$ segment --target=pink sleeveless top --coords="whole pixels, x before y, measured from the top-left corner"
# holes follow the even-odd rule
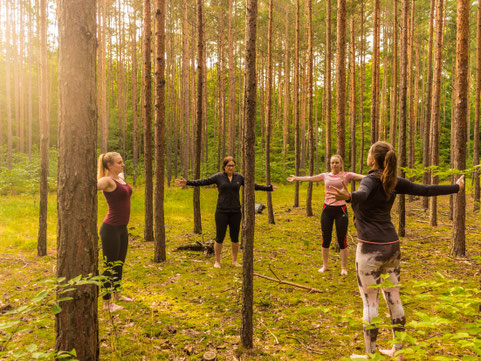
[[[326,205],[337,206],[342,206],[346,204],[345,201],[341,200],[337,201],[334,196],[327,194],[328,191],[332,191],[329,187],[333,186],[339,189],[342,189],[342,184],[343,180],[347,187],[349,182],[353,177],[353,173],[349,172],[344,172],[342,178],[341,176],[342,172],[335,175],[329,172],[330,173],[324,173],[320,174],[321,178],[324,182],[325,186],[325,199],[324,201]]]
[[[105,197],[108,204],[109,209],[107,215],[104,219],[103,222],[113,226],[123,226],[129,224],[130,212],[130,199],[132,192],[132,188],[127,184],[122,184],[112,178],[116,184],[116,189],[111,192],[102,191]]]

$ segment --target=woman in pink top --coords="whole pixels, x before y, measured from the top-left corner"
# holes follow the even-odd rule
[[[97,190],[102,191],[109,206],[108,212],[100,228],[100,235],[105,264],[106,268],[103,274],[110,280],[103,285],[108,291],[103,297],[105,301],[104,308],[108,309],[112,312],[122,309],[122,307],[110,302],[111,296],[110,290],[113,290],[113,300],[120,301],[130,302],[134,300],[119,294],[119,284],[122,279],[123,267],[127,253],[128,243],[128,235],[127,226],[129,222],[130,212],[130,199],[132,192],[132,188],[125,181],[122,176],[123,174],[124,163],[120,154],[115,152],[108,152],[99,156],[98,163],[97,177],[98,181],[97,186]]]
[[[329,250],[332,238],[333,225],[336,224],[336,233],[340,249],[341,265],[341,275],[347,275],[347,240],[348,218],[347,209],[345,201],[337,201],[334,196],[325,191],[325,199],[321,219],[321,228],[323,240],[322,245],[322,253],[323,265],[318,271],[323,272],[327,271]],[[342,183],[346,184],[351,180],[361,180],[364,176],[359,174],[348,172],[344,172],[344,163],[341,155],[333,155],[330,160],[331,172],[322,173],[314,176],[296,176],[292,175],[286,179],[290,182],[297,181],[315,182],[324,181],[326,191],[330,186],[338,187],[342,187]]]

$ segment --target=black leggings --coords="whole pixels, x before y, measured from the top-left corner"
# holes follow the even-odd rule
[[[322,213],[321,218],[321,227],[323,240],[322,245],[323,248],[329,248],[331,243],[332,237],[333,225],[335,220],[336,227],[337,239],[340,249],[344,249],[347,248],[347,236],[348,222],[347,207],[346,205],[340,206],[333,206],[324,204]]]
[[[102,222],[100,229],[100,235],[104,259],[104,265],[106,268],[103,275],[109,278],[109,281],[105,282],[103,286],[107,289],[113,288],[116,291],[119,287],[119,283],[122,278],[123,265],[125,261],[128,247],[128,235],[127,226],[113,226]],[[102,297],[106,300],[111,298],[111,294],[107,293]]]
[[[242,215],[240,212],[234,213],[229,213],[215,212],[216,230],[216,243],[222,244],[224,240],[227,229],[227,226],[229,226],[230,236],[232,243],[238,243],[239,239],[240,223],[241,223]]]

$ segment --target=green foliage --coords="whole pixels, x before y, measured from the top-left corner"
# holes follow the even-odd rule
[[[10,171],[4,161],[0,167],[0,195],[11,194],[28,194],[32,195],[38,193],[40,188],[40,156],[38,152],[32,152],[32,158],[30,161],[27,154],[17,153],[12,153],[12,168]],[[56,189],[57,162],[57,153],[55,149],[51,149],[49,157],[49,171],[48,182],[50,191]]]

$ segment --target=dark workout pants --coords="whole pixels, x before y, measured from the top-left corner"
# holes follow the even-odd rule
[[[224,240],[227,229],[227,226],[229,226],[230,236],[232,243],[239,243],[239,234],[242,215],[240,212],[232,213],[223,213],[218,211],[215,213],[216,229],[216,243],[222,244]]]
[[[347,248],[347,236],[348,222],[347,207],[346,205],[340,206],[332,206],[324,204],[322,213],[321,218],[321,227],[323,240],[322,247],[325,248],[329,248],[331,243],[332,237],[333,226],[335,221],[336,228],[337,240],[339,244],[340,249],[344,249]]]
[[[104,265],[106,268],[103,275],[109,278],[110,281],[104,283],[104,286],[107,290],[112,288],[115,290],[119,288],[119,283],[122,278],[123,265],[125,261],[128,247],[128,235],[127,226],[113,226],[102,222],[100,229],[100,236],[102,244],[102,248],[104,257]],[[111,294],[107,293],[102,297],[106,300],[111,298]]]

